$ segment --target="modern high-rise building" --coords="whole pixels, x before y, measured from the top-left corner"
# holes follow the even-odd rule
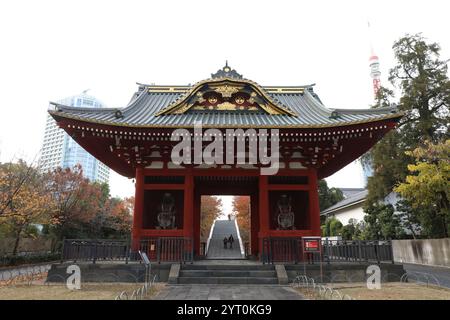
[[[55,169],[59,167],[65,168],[74,166],[78,164],[82,166],[84,176],[91,181],[104,182],[109,183],[109,168],[86,151],[80,146],[63,130],[58,127],[54,119],[49,114],[47,118],[42,148],[39,163],[41,170],[46,171]],[[89,95],[85,91],[81,94],[63,99],[57,102],[67,106],[85,108],[103,108],[104,104],[93,96]]]

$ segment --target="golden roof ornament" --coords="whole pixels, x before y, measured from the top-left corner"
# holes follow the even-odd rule
[[[228,62],[226,59],[226,63],[225,66],[221,69],[219,69],[216,73],[212,74],[211,73],[211,78],[215,79],[218,78],[227,78],[242,79],[243,77],[241,74],[237,73],[237,71],[233,69],[232,69],[228,66]]]

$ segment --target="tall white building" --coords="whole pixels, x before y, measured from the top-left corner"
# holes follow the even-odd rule
[[[48,114],[45,130],[41,155],[39,162],[42,171],[54,170],[58,167],[66,168],[69,167],[71,168],[77,164],[82,166],[84,176],[92,181],[109,183],[109,168],[86,151],[80,146],[63,130],[58,127],[54,119]],[[57,102],[67,106],[87,108],[100,108],[105,107],[103,103],[94,97],[89,95],[85,91],[81,94],[63,99]]]

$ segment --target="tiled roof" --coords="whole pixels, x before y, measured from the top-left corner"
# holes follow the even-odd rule
[[[364,190],[353,194],[341,201],[321,212],[321,215],[328,215],[336,211],[355,204],[363,202],[366,198],[369,190],[363,189]]]
[[[320,101],[315,93],[310,90],[306,90],[302,93],[268,93],[274,100],[280,102],[298,116],[280,115],[273,115],[262,112],[228,111],[206,111],[188,112],[181,114],[167,114],[156,116],[155,114],[165,108],[180,96],[182,92],[152,92],[141,87],[140,91],[136,93],[134,97],[126,107],[121,109],[109,108],[96,109],[88,108],[74,108],[55,103],[55,110],[48,110],[53,115],[91,122],[122,126],[151,127],[192,127],[196,121],[200,121],[204,127],[261,127],[330,127],[368,122],[392,118],[400,117],[395,108],[365,109],[350,110],[344,109],[328,109]],[[115,116],[119,109],[121,116]]]
[[[342,192],[345,198],[351,197],[352,196],[356,194],[366,190],[365,188],[339,188]]]
[[[227,65],[210,79],[201,81],[194,85],[186,86],[173,86],[139,85],[139,89],[126,107],[120,109],[108,108],[98,109],[70,107],[56,103],[52,103],[56,108],[48,111],[55,117],[69,118],[89,122],[119,126],[144,127],[192,127],[197,122],[201,122],[204,127],[263,127],[270,128],[274,127],[321,128],[332,127],[371,122],[392,118],[401,118],[400,114],[395,107],[372,109],[329,109],[324,106],[317,95],[313,90],[313,85],[301,86],[262,86],[250,80],[244,78]],[[187,103],[192,96],[199,93],[200,88],[216,85],[220,83],[233,84],[250,87],[268,103],[272,105],[276,112],[270,112],[261,107],[258,111],[240,110],[192,110],[188,108],[182,112],[174,113],[169,112],[179,101]]]

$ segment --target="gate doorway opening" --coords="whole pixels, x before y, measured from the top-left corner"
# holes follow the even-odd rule
[[[259,190],[258,185],[259,177],[246,175],[231,175],[199,176],[194,177],[194,229],[194,241],[195,247],[200,249],[200,253],[206,255],[209,248],[206,240],[204,246],[201,242],[206,238],[201,239],[200,235],[201,231],[201,220],[207,220],[202,218],[202,198],[207,199],[203,196],[219,196],[224,198],[223,204],[228,204],[222,207],[224,211],[221,214],[218,221],[227,221],[232,225],[234,221],[228,221],[228,214],[230,214],[230,219],[234,216],[238,216],[237,212],[233,214],[233,208],[232,201],[229,201],[230,198],[242,197],[244,204],[250,207],[246,209],[249,213],[247,220],[248,226],[246,229],[249,234],[240,234],[245,237],[242,243],[242,257],[250,255],[257,256],[259,248],[258,243],[259,239],[258,236],[260,220],[258,207],[259,205]],[[223,235],[221,239],[222,248],[224,248],[223,242],[225,235]],[[202,246],[206,250],[202,253]],[[219,240],[216,236],[215,240]],[[248,242],[247,246],[244,242]],[[236,240],[235,244],[239,243]],[[247,252],[244,251],[247,247]],[[211,251],[209,256],[211,258]]]
[[[247,195],[240,195],[236,196],[226,195],[201,195],[201,202],[200,233],[201,251],[207,259],[240,259],[248,257],[251,251],[251,197]]]

